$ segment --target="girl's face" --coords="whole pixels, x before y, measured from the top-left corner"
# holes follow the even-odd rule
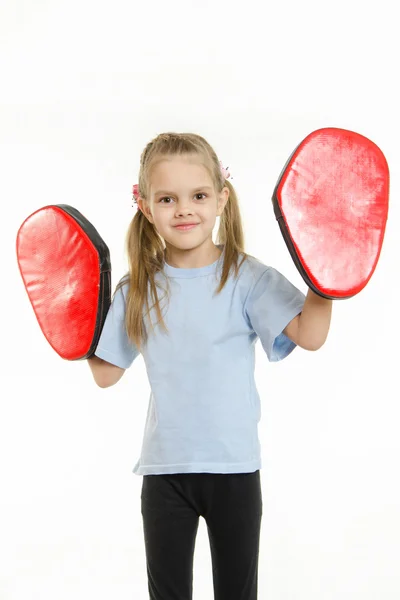
[[[212,181],[206,169],[194,157],[180,156],[163,159],[154,165],[152,170],[148,201],[141,203],[144,214],[155,227],[159,234],[165,241],[167,249],[172,251],[172,255],[187,250],[193,250],[202,246],[204,251],[215,247],[212,241],[212,234],[216,221],[216,217],[221,215],[229,196],[229,189],[225,186],[220,194],[216,194]],[[181,230],[175,226],[186,223],[195,223],[194,228],[187,230]]]

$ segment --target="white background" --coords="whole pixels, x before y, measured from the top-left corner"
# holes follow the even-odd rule
[[[369,137],[385,152],[391,175],[389,220],[380,261],[366,289],[350,300],[334,302],[329,341],[316,353],[298,349],[280,364],[270,364],[258,341],[256,379],[262,402],[261,423],[263,514],[259,569],[259,598],[273,600],[396,600],[400,597],[399,370],[399,145],[398,32],[394,1],[324,2],[186,1],[152,2],[73,0],[2,0],[0,7],[0,70],[1,252],[3,272],[1,287],[0,542],[0,600],[148,599],[140,498],[142,479],[131,472],[139,457],[150,389],[141,355],[116,386],[104,390],[96,387],[86,362],[66,362],[55,354],[40,331],[19,274],[15,250],[17,229],[28,215],[45,204],[66,203],[78,208],[96,227],[111,249],[113,288],[127,268],[123,239],[133,212],[130,189],[137,180],[140,153],[149,140],[162,131],[191,131],[206,137],[230,171],[239,196],[248,252],[278,269],[303,291],[308,291],[287,250],[272,211],[271,194],[283,166],[296,145],[313,130],[330,126],[347,128]],[[195,553],[193,600],[213,599],[211,562],[205,521],[201,519]]]

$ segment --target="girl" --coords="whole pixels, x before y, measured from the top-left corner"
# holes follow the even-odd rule
[[[262,503],[260,476],[261,460],[257,425],[260,419],[260,402],[254,379],[255,344],[259,337],[270,362],[282,360],[298,346],[315,351],[324,343],[329,329],[332,303],[308,291],[307,298],[280,273],[244,252],[244,239],[237,195],[214,151],[203,137],[193,134],[164,133],[152,140],[142,152],[137,197],[138,210],[130,225],[127,236],[128,273],[117,285],[95,355],[89,362],[95,381],[101,388],[114,385],[141,352],[145,361],[151,392],[141,454],[133,472],[143,476],[141,502],[150,600],[191,600],[195,541],[200,517],[206,520],[211,551],[215,600],[256,600]],[[217,244],[213,244],[212,235],[217,215],[220,219]],[[160,299],[158,289],[166,292]]]

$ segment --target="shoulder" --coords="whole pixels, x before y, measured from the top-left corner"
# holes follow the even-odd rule
[[[266,264],[259,259],[251,255],[246,254],[246,259],[243,264],[243,274],[249,287],[253,287],[259,282],[261,278],[268,276],[268,273],[273,274],[275,271],[275,269],[269,265]]]
[[[121,277],[118,282],[115,288],[114,292],[114,296],[122,296],[126,301],[126,297],[129,289],[130,281],[130,277],[129,273],[127,273]]]

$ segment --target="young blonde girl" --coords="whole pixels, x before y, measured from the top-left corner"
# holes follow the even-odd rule
[[[254,379],[255,343],[259,338],[270,362],[282,360],[298,346],[315,351],[325,342],[329,329],[332,303],[309,290],[306,297],[280,273],[245,252],[243,231],[237,195],[215,152],[204,138],[195,134],[163,133],[152,140],[142,152],[137,190],[138,209],[130,224],[127,236],[129,271],[117,285],[94,358],[88,360],[96,383],[102,388],[114,385],[141,352],[144,359],[151,389],[141,455],[132,472],[143,477],[141,501],[150,600],[191,600],[195,541],[200,517],[205,518],[210,542],[215,600],[257,600],[259,543],[262,509],[260,474],[261,464],[258,424],[261,414],[259,397]],[[216,245],[211,238],[217,216],[220,220]]]

